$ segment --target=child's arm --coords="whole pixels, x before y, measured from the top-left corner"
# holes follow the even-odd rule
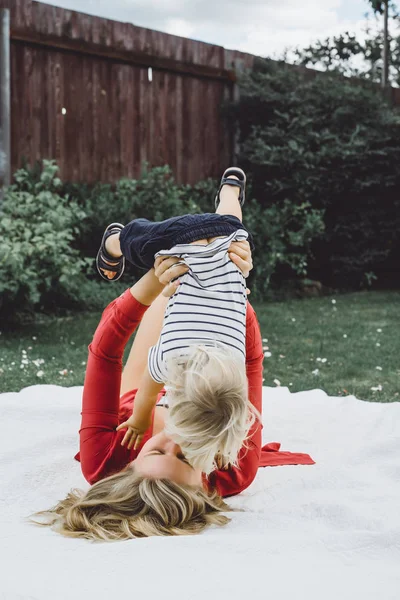
[[[151,425],[151,417],[153,409],[157,401],[158,394],[163,388],[165,384],[155,382],[150,375],[147,365],[135,398],[132,416],[126,421],[117,427],[117,431],[127,428],[127,431],[122,441],[121,446],[127,445],[128,450],[132,448],[136,449],[140,446],[144,434]]]

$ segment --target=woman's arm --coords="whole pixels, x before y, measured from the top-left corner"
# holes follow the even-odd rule
[[[231,467],[227,470],[217,470],[209,476],[209,485],[218,491],[220,495],[225,497],[238,494],[249,486],[255,478],[259,465],[262,438],[261,434],[262,424],[257,420],[252,427],[249,437],[239,455],[237,467]],[[261,415],[262,411],[263,358],[262,341],[260,329],[256,315],[252,306],[248,302],[246,320],[246,372],[248,380],[249,398],[253,405]]]
[[[123,352],[128,341],[140,322],[147,308],[160,293],[164,287],[154,275],[154,270],[150,270],[133,287],[111,303],[105,310],[90,345],[82,401],[82,418],[80,432],[80,458],[82,471],[86,479],[91,482],[99,479],[112,455],[116,443],[121,441],[123,434],[115,431],[118,421]],[[130,461],[130,452],[124,448],[120,450],[126,453],[126,463]]]

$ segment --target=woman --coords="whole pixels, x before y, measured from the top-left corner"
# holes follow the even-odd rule
[[[158,404],[153,412],[152,425],[146,433],[140,451],[120,445],[126,433],[115,429],[131,414],[135,395],[147,362],[148,349],[158,340],[167,301],[165,297],[177,289],[171,281],[186,272],[186,267],[178,264],[178,259],[172,258],[157,259],[155,267],[143,276],[137,283],[109,305],[104,312],[89,349],[89,355],[83,394],[82,421],[80,432],[80,451],[76,458],[80,460],[84,476],[92,486],[88,492],[73,491],[52,510],[42,513],[43,525],[50,525],[66,536],[109,541],[156,535],[180,535],[200,532],[209,524],[223,525],[230,520],[221,513],[230,509],[221,498],[237,494],[250,485],[258,470],[261,447],[261,423],[256,421],[239,455],[238,466],[212,472],[207,480],[199,470],[194,469],[188,464],[179,447],[163,433],[166,408],[161,404],[166,391],[160,392]],[[246,326],[246,370],[249,386],[249,398],[256,410],[261,414],[263,353],[260,331],[254,310],[248,303]],[[250,249],[247,242],[235,242],[230,248],[230,257],[246,278],[252,266]],[[122,356],[129,339],[140,323],[125,369],[122,374]]]

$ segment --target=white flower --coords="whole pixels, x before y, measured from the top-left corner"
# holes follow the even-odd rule
[[[15,362],[11,362],[11,366],[14,366],[15,364]]]
[[[281,387],[281,383],[278,379],[274,379],[273,382],[274,384],[275,382],[275,385],[279,387],[280,385]]]
[[[294,318],[292,318],[292,322],[295,322],[297,320]]]
[[[343,334],[343,338],[347,338],[348,337],[347,334]]]
[[[30,346],[29,345],[28,350],[32,350],[32,347]]]
[[[318,375],[319,373],[319,369],[316,369],[312,371],[313,376],[314,375]]]
[[[319,357],[317,358],[316,359],[317,362],[321,362],[323,360]]]
[[[40,370],[36,373],[37,377],[39,377],[40,378],[44,376],[44,372],[41,370]]]
[[[377,330],[378,333],[381,333],[382,331],[381,327],[380,329],[379,327]]]
[[[336,299],[332,299],[331,301],[333,305],[336,304]]]
[[[263,346],[263,351],[268,351],[269,349],[269,347],[267,346]]]
[[[380,366],[376,366],[376,370],[382,371],[382,367]]]
[[[22,352],[23,355],[26,355],[27,354],[26,350],[23,349]]]
[[[71,373],[73,373],[73,370],[68,371]]]
[[[374,387],[369,388],[373,391],[382,391],[383,388],[382,385],[379,384],[379,385],[375,387]]]
[[[281,354],[280,353],[279,358],[284,359],[285,357],[285,355]]]
[[[337,311],[337,307],[335,305],[333,308],[333,311]]]
[[[21,365],[27,365],[29,364],[29,360],[25,358],[24,357],[21,361]],[[38,366],[40,365],[35,365]]]
[[[270,352],[265,352],[264,355],[265,358],[268,358],[272,356],[272,353]]]
[[[321,361],[321,363],[326,363],[327,362],[327,358],[322,358]]]
[[[378,341],[376,344],[377,347],[380,347],[381,345]]]
[[[289,386],[293,386],[293,383],[289,383]]]
[[[268,343],[268,339],[267,338],[263,338],[262,341],[264,343]]]
[[[62,369],[64,370],[59,371],[59,374],[63,376],[66,376],[68,374],[68,370],[66,369]]]
[[[262,380],[264,383],[265,379],[265,378],[263,378]]]
[[[41,358],[33,360],[32,359],[32,363],[36,366],[38,367],[45,363],[44,359],[39,359]]]
[[[25,367],[24,363],[23,365],[22,363],[20,366],[20,369],[24,369]]]
[[[35,341],[37,340],[37,337],[36,336],[32,336],[32,340]]]
[[[87,365],[86,364],[86,361],[82,361],[81,364],[83,366]]]
[[[75,345],[75,342],[73,341],[71,341],[71,345]]]

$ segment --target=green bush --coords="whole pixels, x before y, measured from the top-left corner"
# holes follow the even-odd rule
[[[210,180],[200,182],[194,186],[176,184],[169,167],[145,168],[137,180],[122,179],[114,185],[62,184],[57,175],[57,167],[53,161],[44,161],[43,167],[25,168],[16,173],[15,182],[7,191],[0,219],[0,251],[3,267],[0,288],[1,297],[0,316],[14,319],[23,312],[25,316],[39,311],[56,312],[67,309],[82,310],[96,310],[101,308],[144,272],[129,266],[123,282],[110,284],[100,279],[95,268],[95,258],[106,223],[117,221],[125,223],[134,218],[144,217],[153,220],[160,220],[187,213],[213,212],[217,182]],[[244,210],[244,221],[254,236],[256,247],[254,255],[255,265],[249,284],[256,298],[265,293],[272,275],[278,267],[286,266],[299,275],[305,275],[310,242],[323,230],[322,212],[303,203],[298,206],[285,200],[281,206],[264,207],[254,200],[248,200]]]
[[[313,259],[308,273],[329,285],[351,287],[372,283],[375,277],[388,284],[387,274],[391,265],[398,264],[400,244],[400,123],[399,116],[385,104],[377,89],[366,83],[358,84],[338,76],[323,74],[312,80],[305,79],[302,73],[287,66],[260,60],[256,69],[242,78],[240,104],[227,108],[228,115],[239,123],[242,149],[241,163],[252,174],[253,192],[264,210],[274,206],[280,215],[286,202],[293,206],[307,205],[318,211],[324,210],[325,235],[312,242]]]

